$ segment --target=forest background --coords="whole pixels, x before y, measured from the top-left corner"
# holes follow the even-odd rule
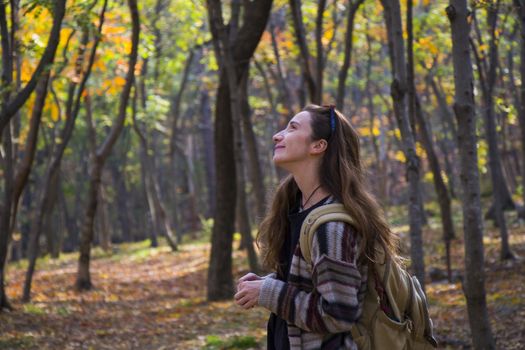
[[[346,115],[361,137],[361,149],[371,189],[385,210],[394,231],[401,237],[401,251],[426,290],[440,348],[517,349],[525,348],[525,207],[525,0],[418,0],[222,1],[140,0],[0,0],[1,75],[0,96],[1,174],[0,221],[0,349],[82,348],[111,349],[265,348],[265,311],[244,312],[232,303],[235,279],[248,271],[262,271],[253,239],[272,193],[285,174],[272,164],[272,135],[307,103],[333,104]]]

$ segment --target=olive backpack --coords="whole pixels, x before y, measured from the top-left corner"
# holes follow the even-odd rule
[[[381,350],[413,349],[417,350],[432,349],[438,346],[433,336],[432,321],[429,316],[426,298],[416,277],[412,277],[402,266],[385,256],[383,247],[375,243],[374,256],[369,258],[369,276],[362,314],[351,330],[351,334],[359,349],[366,350],[370,349]],[[311,265],[311,253],[312,241],[315,231],[321,224],[331,221],[338,221],[352,224],[352,219],[342,204],[332,203],[314,209],[305,219],[301,228],[300,239],[300,248],[304,259]]]

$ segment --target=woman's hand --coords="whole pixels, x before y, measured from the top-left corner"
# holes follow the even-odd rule
[[[235,295],[235,302],[240,306],[245,309],[250,309],[258,304],[259,295],[263,280],[262,278],[254,274],[248,274],[239,280],[237,293]],[[246,276],[248,279],[243,280]],[[254,275],[249,277],[248,275]]]
[[[260,280],[264,278],[259,276],[258,275],[251,272],[250,272],[239,279],[238,282],[237,288],[239,288],[239,285],[241,282],[248,281]]]

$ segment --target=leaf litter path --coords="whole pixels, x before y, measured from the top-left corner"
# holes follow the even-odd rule
[[[269,313],[259,308],[244,312],[231,301],[206,303],[206,284],[209,244],[183,244],[178,253],[171,253],[167,247],[150,248],[143,242],[115,247],[118,252],[111,255],[95,250],[92,266],[92,280],[97,288],[89,292],[77,294],[72,287],[76,272],[76,254],[66,254],[58,260],[45,260],[35,275],[32,304],[22,305],[20,301],[25,265],[11,265],[7,274],[8,294],[16,309],[12,312],[0,314],[0,349],[247,349],[265,349],[265,324]],[[496,233],[488,231],[485,240],[487,267],[487,296],[489,312],[498,349],[525,349],[525,264],[523,258],[509,262],[498,261],[499,243]],[[460,283],[435,282],[427,284],[427,294],[440,348],[457,349],[470,348],[470,339],[465,302]],[[437,242],[441,233],[425,230],[427,266],[443,268],[442,249]],[[520,226],[511,232],[511,247],[520,256],[525,258],[525,230]],[[245,253],[234,251],[234,273],[237,278],[247,272]],[[454,268],[461,271],[463,244],[459,239],[454,242],[452,254]],[[231,340],[249,336],[248,343],[233,348]]]
[[[78,294],[73,288],[76,272],[76,261],[72,255],[66,262],[61,260],[45,262],[37,272],[34,279],[32,303],[24,306],[20,302],[24,269],[15,267],[9,270],[7,293],[15,308],[13,312],[0,314],[0,349],[199,349],[203,348],[218,349],[224,340],[249,334],[253,336],[252,343],[257,342],[255,349],[264,348],[265,324],[267,313],[263,309],[244,311],[231,301],[209,303],[205,301],[206,293],[206,281],[209,250],[209,244],[181,245],[179,252],[171,253],[167,247],[134,249],[126,256],[120,254],[95,258],[92,262],[91,272],[95,290]],[[235,252],[235,270],[239,269],[242,253]]]

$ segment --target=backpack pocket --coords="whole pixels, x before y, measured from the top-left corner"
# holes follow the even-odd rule
[[[404,350],[409,349],[410,336],[412,329],[412,323],[409,319],[399,322],[388,317],[382,309],[378,309],[371,325],[373,338],[371,340],[371,349],[395,349]]]

